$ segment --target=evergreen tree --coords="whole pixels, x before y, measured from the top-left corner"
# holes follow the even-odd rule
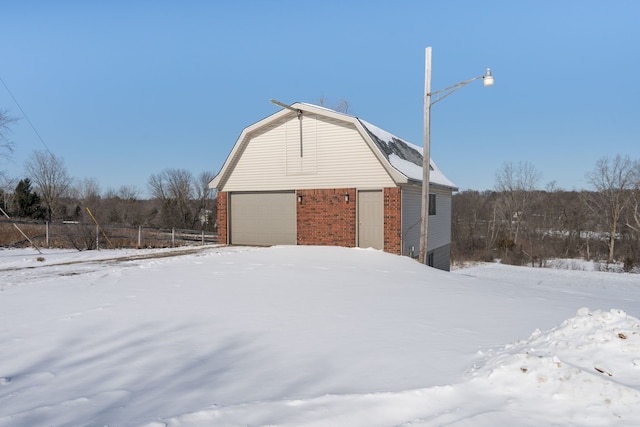
[[[14,194],[16,211],[14,216],[25,218],[42,219],[44,216],[44,212],[40,205],[40,198],[37,193],[32,191],[31,182],[29,178],[24,178],[26,179],[20,180],[16,187]]]

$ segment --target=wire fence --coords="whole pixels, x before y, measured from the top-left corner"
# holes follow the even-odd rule
[[[47,222],[0,219],[0,247],[24,247],[33,244],[41,248],[74,248],[80,250],[112,248],[152,248],[215,244],[218,240],[217,233],[203,230],[169,229],[161,229],[138,226],[108,225],[98,226],[94,224],[75,222]]]

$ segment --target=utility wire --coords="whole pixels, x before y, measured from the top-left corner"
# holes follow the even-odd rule
[[[52,152],[39,133],[31,121],[26,113],[22,108],[2,78],[0,76],[0,81],[21,112],[24,117],[27,121],[38,138],[48,153],[52,156],[54,156]]]

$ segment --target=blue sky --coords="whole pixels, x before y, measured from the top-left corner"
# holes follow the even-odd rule
[[[490,66],[497,81],[493,89],[474,82],[432,108],[432,158],[460,189],[493,189],[496,171],[506,162],[529,161],[542,174],[541,189],[550,181],[567,190],[587,188],[585,175],[600,157],[621,154],[640,160],[640,25],[640,1],[380,1],[354,2],[342,1],[126,1],[94,2],[61,0],[8,2],[1,7],[0,25],[3,47],[0,56],[0,75],[51,151],[64,160],[70,175],[77,179],[95,178],[104,190],[135,185],[145,197],[149,175],[170,168],[218,172],[243,128],[279,110],[270,101],[318,103],[322,96],[332,103],[349,100],[350,113],[416,144],[423,145],[424,50],[433,47],[432,89],[438,89],[481,74]],[[24,117],[13,126],[14,155],[10,163],[0,158],[0,166],[10,177],[23,178],[25,160],[43,145]],[[5,88],[0,84],[0,108],[17,117],[22,115]]]

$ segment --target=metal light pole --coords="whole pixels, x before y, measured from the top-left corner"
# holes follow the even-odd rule
[[[422,196],[421,203],[421,227],[420,244],[419,261],[423,264],[427,264],[427,243],[429,204],[430,162],[430,120],[431,98],[431,58],[432,48],[427,46],[425,54],[425,80],[424,99],[423,162]]]
[[[431,47],[427,47],[425,54],[425,82],[424,105],[424,130],[423,163],[422,200],[421,207],[421,227],[419,261],[423,264],[427,264],[427,258],[428,243],[427,239],[428,229],[429,205],[430,161],[430,118],[431,106],[443,99],[460,88],[475,80],[482,79],[485,87],[493,86],[494,82],[490,69],[487,69],[485,74],[436,91],[431,91]],[[436,95],[436,99],[432,101],[432,95]]]

